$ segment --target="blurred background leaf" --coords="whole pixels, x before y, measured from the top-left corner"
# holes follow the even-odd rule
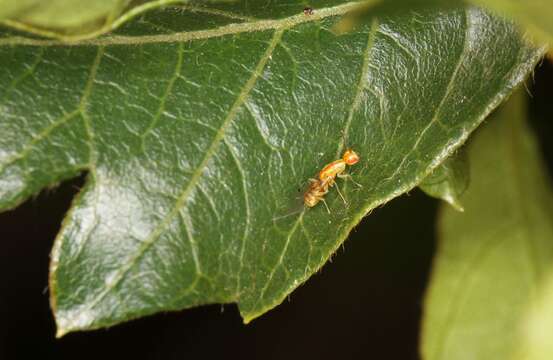
[[[525,93],[519,92],[498,110],[473,138],[468,149],[472,178],[470,187],[462,198],[466,212],[460,213],[442,205],[438,229],[439,243],[430,286],[427,294],[421,347],[424,360],[499,359],[512,359],[526,336],[530,336],[529,342],[544,340],[533,336],[536,332],[528,333],[529,326],[543,335],[546,328],[552,326],[551,318],[545,317],[524,326],[525,310],[534,303],[548,272],[553,268],[553,196],[549,180],[534,137],[526,123]],[[544,316],[549,309],[543,306]]]
[[[57,37],[58,36],[73,36],[77,37],[89,34],[94,34],[101,29],[109,29],[114,22],[132,2],[131,0],[100,0],[90,1],[68,0],[1,0],[0,5],[0,19],[4,24],[21,30],[34,32],[40,35]]]
[[[553,358],[553,268],[550,267],[547,278],[540,285],[537,291],[537,295],[535,300],[531,302],[523,314],[521,330],[521,341],[518,345],[513,359],[518,360],[548,360]]]

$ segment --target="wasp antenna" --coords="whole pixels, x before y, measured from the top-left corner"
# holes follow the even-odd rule
[[[305,209],[302,208],[284,215],[278,216],[273,218],[272,220],[275,221],[292,216],[293,215],[303,212]]]
[[[348,135],[345,129],[341,129],[342,139],[342,149],[340,150],[348,149]]]

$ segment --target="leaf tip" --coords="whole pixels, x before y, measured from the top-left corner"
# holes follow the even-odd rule
[[[56,333],[55,335],[56,339],[60,339],[70,332],[77,330],[72,326],[68,323],[68,322],[63,316],[59,315],[57,311],[54,310],[54,314],[56,326]]]
[[[244,325],[247,325],[262,314],[261,312],[253,313],[247,312],[241,312],[242,321]]]
[[[58,309],[54,310],[54,314],[56,325],[56,338],[60,338],[71,332],[96,329],[100,327],[104,327],[107,325],[103,323],[100,324],[98,320],[98,313],[95,312],[82,306],[69,310],[62,310]]]
[[[67,330],[63,328],[59,327],[57,327],[56,333],[55,335],[56,339],[60,339],[67,334],[71,330]]]
[[[444,199],[446,202],[448,204],[455,210],[462,213],[465,211],[463,206],[458,199],[452,198],[448,198]]]

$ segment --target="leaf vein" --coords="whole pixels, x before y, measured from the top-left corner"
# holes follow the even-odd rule
[[[174,85],[177,79],[180,77],[183,61],[184,48],[181,42],[178,47],[177,54],[177,59],[173,75],[168,82],[167,86],[160,100],[157,112],[155,114],[150,123],[141,136],[142,144],[142,148],[144,148],[144,143],[145,139],[151,131],[155,128],[161,117],[161,116],[165,109],[167,99],[170,95],[173,90]]]
[[[303,217],[306,211],[302,211],[294,223],[287,237],[283,248],[277,262],[272,269],[269,275],[265,284],[261,290],[257,299],[253,307],[255,309],[258,303],[263,299],[268,288],[272,281],[277,270],[279,266],[281,266],[283,262],[293,235],[294,235],[299,225],[303,222]]]
[[[215,29],[181,32],[169,34],[134,36],[108,36],[104,37],[78,41],[68,42],[57,40],[45,40],[20,37],[15,36],[6,38],[0,38],[0,46],[26,45],[27,46],[75,46],[126,45],[137,45],[149,43],[159,43],[182,42],[220,37],[231,35],[260,31],[277,30],[275,31],[284,30],[305,23],[317,21],[330,17],[342,15],[355,9],[362,6],[362,2],[352,1],[338,6],[320,9],[314,14],[306,17],[303,13],[285,18],[276,20],[261,20],[253,22],[241,23],[225,25]]]
[[[229,111],[200,164],[194,172],[190,180],[184,188],[171,210],[152,231],[148,237],[144,240],[138,250],[123,263],[114,277],[114,281],[105,286],[105,288],[89,301],[85,311],[91,309],[95,306],[112,290],[123,280],[125,276],[139,259],[156,241],[165,229],[170,223],[176,214],[180,212],[188,199],[190,194],[198,182],[208,164],[224,137],[226,130],[230,124],[235,118],[240,108],[261,75],[271,55],[282,36],[283,29],[275,32],[271,42],[262,56],[257,66],[248,80]]]
[[[397,168],[394,172],[388,179],[393,179],[402,169],[407,159],[415,152],[426,133],[433,125],[440,122],[440,117],[442,108],[453,90],[455,81],[464,61],[469,49],[470,34],[471,28],[471,24],[468,13],[465,10],[464,14],[465,20],[465,31],[464,35],[463,48],[460,54],[459,59],[453,71],[450,79],[446,87],[444,94],[435,110],[430,122],[426,125],[419,135],[410,151],[405,154]]]
[[[63,115],[46,127],[39,133],[33,137],[29,143],[19,152],[12,156],[0,166],[0,175],[7,167],[15,162],[24,158],[33,150],[35,145],[40,142],[46,138],[57,128],[61,126],[75,117],[80,114],[78,110],[74,110],[71,112]]]
[[[343,135],[337,149],[336,158],[340,158],[341,153],[344,149],[354,115],[358,108],[361,102],[365,88],[367,87],[369,67],[374,42],[379,26],[379,21],[375,18],[372,22],[370,30],[368,34],[367,45],[363,55],[363,62],[360,75],[353,102],[348,112],[347,118],[343,130]]]
[[[90,93],[93,80],[96,75],[97,68],[99,64],[103,47],[98,49],[98,53],[92,64],[88,79],[83,90],[78,107],[74,110],[61,116],[34,136],[31,140],[22,150],[10,157],[7,161],[0,165],[0,174],[10,165],[17,161],[25,158],[33,149],[35,145],[48,137],[53,131],[76,117],[80,114],[86,121],[84,110],[86,100]]]
[[[179,215],[181,218],[187,238],[190,245],[193,260],[195,265],[196,273],[200,277],[202,275],[201,264],[199,257],[199,251],[197,243],[191,231],[192,225],[190,217],[187,213],[185,215],[184,209],[179,209],[182,211],[178,211]],[[158,236],[156,239],[160,238]]]
[[[236,290],[237,298],[239,297],[241,285],[241,276],[243,269],[244,265],[243,260],[244,259],[246,243],[249,236],[250,231],[251,227],[251,221],[250,204],[246,181],[246,175],[245,171],[242,166],[239,159],[234,152],[232,146],[228,143],[225,139],[224,142],[230,153],[234,163],[240,175],[242,190],[246,213],[245,214],[245,224],[243,234],[241,241],[241,248],[239,258],[239,268],[237,278],[237,286]]]
[[[17,77],[9,84],[5,90],[4,88],[4,93],[1,98],[0,102],[3,102],[7,96],[21,81],[25,80],[28,76],[32,75],[42,60],[44,55],[44,48],[40,48],[40,50],[38,54],[33,62],[21,75]]]
[[[83,92],[79,106],[79,110],[82,116],[87,134],[89,138],[88,144],[89,146],[89,167],[93,178],[96,179],[96,171],[97,153],[95,143],[95,134],[87,111],[88,99],[91,95],[93,86],[101,60],[106,49],[103,46],[98,48],[97,54],[91,67],[89,78]]]

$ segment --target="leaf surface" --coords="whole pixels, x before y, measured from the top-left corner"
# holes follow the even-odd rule
[[[530,311],[547,276],[553,269],[553,193],[534,137],[525,123],[526,112],[524,94],[520,91],[480,129],[470,144],[469,153],[472,178],[470,187],[462,198],[466,212],[460,213],[447,207],[442,208],[439,224],[439,245],[430,287],[426,300],[423,328],[422,351],[424,360],[491,359],[527,359],[514,355],[520,353],[526,336],[530,343],[544,341],[535,335],[547,336],[542,332],[529,332],[528,328],[536,329],[536,323],[525,325],[525,312]],[[540,320],[542,325],[552,326],[550,318]]]
[[[476,9],[442,12],[429,11],[378,18],[347,35],[337,36],[330,30],[343,14],[358,6],[354,2],[320,9],[306,17],[299,5],[296,14],[285,18],[257,20],[224,10],[185,11],[168,8],[143,15],[111,36],[69,44],[9,35],[0,39],[0,132],[0,185],[0,206],[8,210],[43,188],[87,171],[87,181],[64,221],[52,253],[50,287],[59,336],[69,331],[102,327],[161,311],[181,309],[208,303],[237,303],[246,323],[282,302],[289,293],[320,268],[367,212],[414,187],[457,148],[503,98],[528,75],[542,52],[526,45],[512,25]],[[339,178],[338,184],[348,203],[344,206],[333,187],[326,198],[332,214],[321,206],[303,210],[300,198],[308,179],[327,163],[339,157],[346,147],[354,147],[362,160],[348,171],[361,188]]]
[[[553,44],[553,22],[550,15],[553,14],[553,2],[545,0],[527,0],[523,1],[511,0],[471,0],[469,1],[479,6],[485,6],[501,14],[507,15],[517,20],[528,29],[535,39],[541,41]]]

